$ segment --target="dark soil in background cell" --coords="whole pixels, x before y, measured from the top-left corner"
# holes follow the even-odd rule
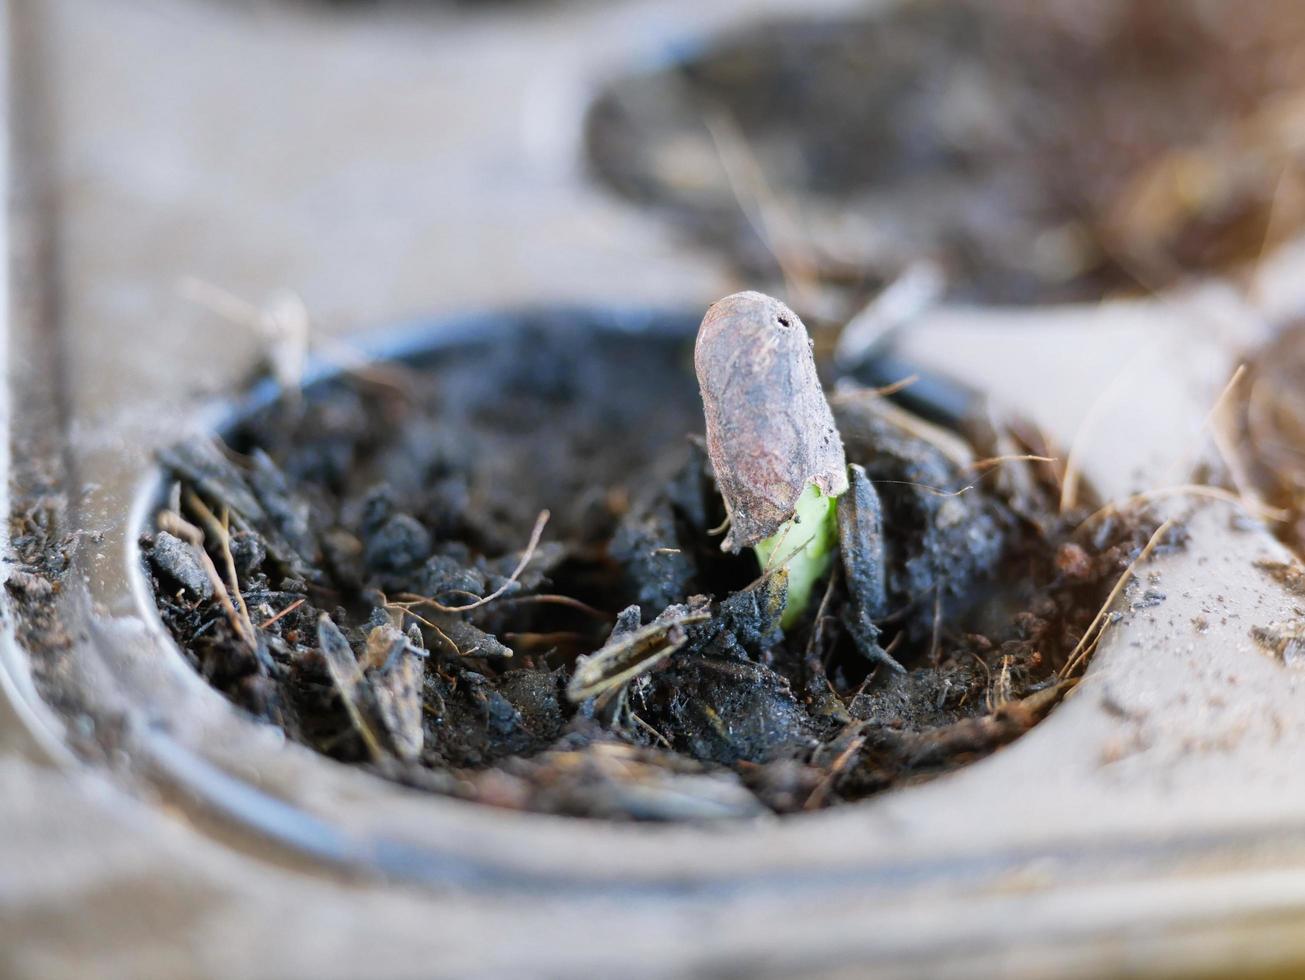
[[[1296,133],[1305,104],[1305,6],[1297,0],[1100,0],[917,0],[856,17],[781,21],[729,37],[657,73],[634,75],[613,83],[590,112],[587,134],[590,157],[598,176],[627,197],[663,210],[697,237],[731,256],[749,283],[776,278],[776,254],[789,257],[788,277],[813,276],[826,287],[846,287],[862,300],[920,258],[938,262],[953,297],[993,302],[1076,301],[1163,287],[1189,273],[1223,269],[1255,257],[1303,224]]]
[[[865,388],[845,387],[831,401],[852,462],[864,464],[883,501],[888,603],[881,641],[906,670],[896,671],[859,653],[847,627],[849,596],[837,571],[821,605],[785,636],[770,579],[759,579],[754,557],[719,551],[723,510],[700,448],[701,412],[687,340],[614,331],[576,320],[496,333],[428,360],[330,380],[249,414],[226,439],[177,446],[164,460],[173,478],[164,514],[142,542],[163,618],[193,666],[242,708],[319,751],[413,785],[502,806],[594,816],[699,820],[838,804],[951,770],[1002,746],[1037,722],[1069,688],[1057,673],[1145,534],[1108,519],[1077,539],[1056,512],[1057,488],[1049,466],[1025,461],[985,468],[983,457],[1044,448],[983,424],[966,435],[936,430]],[[578,705],[566,696],[578,660],[615,638],[648,635],[677,649]],[[552,515],[519,580],[511,579],[543,508]],[[240,594],[228,607],[217,582],[235,574]],[[445,606],[393,606],[406,596],[432,597]],[[499,593],[472,611],[447,611]]]

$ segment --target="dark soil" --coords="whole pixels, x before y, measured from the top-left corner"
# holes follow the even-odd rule
[[[1305,222],[1300,193],[1282,193],[1281,178],[1301,163],[1291,135],[1305,92],[1305,7],[1296,0],[1146,0],[914,0],[875,15],[778,22],[727,38],[659,72],[631,76],[612,84],[590,113],[587,144],[597,174],[625,196],[661,208],[701,240],[728,253],[751,283],[777,274],[776,254],[787,259],[787,274],[865,297],[921,258],[939,263],[954,297],[1001,302],[1076,300],[1167,286],[1185,275],[1248,261]]]
[[[1008,743],[1043,717],[1071,685],[1058,674],[1109,589],[1146,537],[1144,529],[1107,519],[1074,537],[1077,515],[1059,516],[1054,466],[1024,460],[985,467],[984,457],[1046,450],[1017,431],[984,424],[939,432],[868,389],[846,384],[831,401],[851,462],[863,464],[883,504],[886,607],[874,626],[899,668],[862,654],[844,575],[835,571],[820,605],[786,635],[777,624],[782,601],[749,552],[734,557],[719,550],[723,509],[699,442],[703,424],[688,340],[557,322],[490,333],[436,357],[325,382],[248,414],[224,438],[181,445],[167,453],[163,512],[142,543],[163,619],[192,665],[242,709],[323,753],[414,785],[496,805],[590,816],[651,819],[698,819],[793,811],[841,803],[953,770]],[[519,577],[513,578],[543,508],[552,514]]]

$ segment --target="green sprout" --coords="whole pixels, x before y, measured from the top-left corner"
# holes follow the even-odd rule
[[[816,371],[811,342],[803,322],[781,302],[756,292],[741,292],[722,299],[709,309],[699,329],[694,360],[703,399],[708,451],[731,525],[721,548],[734,553],[751,546],[766,573],[783,567],[788,575],[788,596],[781,624],[787,630],[800,619],[808,606],[815,585],[829,569],[839,541],[838,499],[849,487],[844,450]]]
[[[786,630],[797,622],[808,605],[815,585],[829,569],[838,543],[837,498],[824,495],[818,486],[811,484],[802,492],[796,505],[793,519],[785,523],[776,534],[757,543],[753,548],[764,571],[779,567],[787,567],[788,596],[780,625]]]

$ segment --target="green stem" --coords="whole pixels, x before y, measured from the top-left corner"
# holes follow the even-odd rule
[[[772,536],[757,543],[754,548],[764,572],[785,565],[788,571],[788,594],[781,624],[786,631],[799,620],[809,604],[815,584],[828,570],[838,543],[837,498],[824,495],[816,485],[808,485],[798,499],[793,518],[787,522]]]

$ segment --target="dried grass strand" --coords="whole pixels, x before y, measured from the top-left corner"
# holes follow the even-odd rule
[[[258,625],[259,630],[264,630],[290,614],[301,606],[307,601],[306,598],[300,598]]]
[[[498,599],[514,586],[534,556],[546,525],[550,517],[549,510],[544,510],[539,513],[526,548],[518,564],[506,581],[492,593],[466,605],[458,606],[446,605],[431,597],[419,597],[411,601],[406,605],[425,605],[444,613],[452,614],[465,612],[480,608]],[[395,603],[402,608],[406,608],[405,603]]]

